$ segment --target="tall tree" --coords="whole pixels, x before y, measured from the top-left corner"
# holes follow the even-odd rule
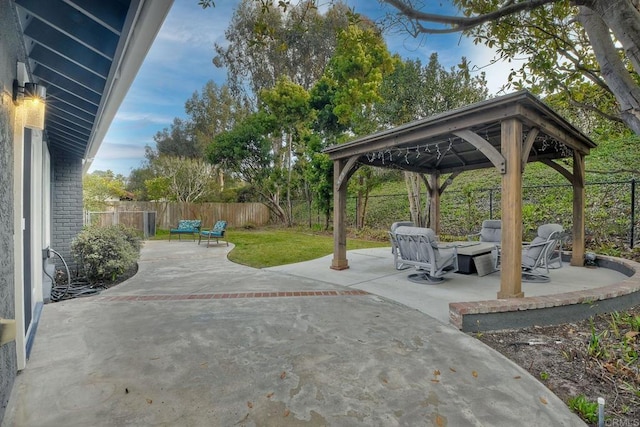
[[[280,141],[285,141],[284,154],[285,161],[283,167],[286,171],[287,175],[286,195],[287,199],[287,225],[292,226],[292,179],[294,156],[294,144],[298,145],[301,141],[299,136],[304,133],[303,127],[308,123],[310,118],[309,93],[301,86],[292,82],[288,77],[283,76],[278,79],[276,86],[272,89],[263,89],[260,93],[260,99],[263,107],[272,117],[280,132],[275,139],[279,144],[277,154],[280,150]]]
[[[108,206],[110,200],[118,200],[122,197],[128,194],[125,188],[125,179],[121,174],[116,175],[110,170],[105,171],[94,171],[93,173],[87,174],[83,177],[83,205],[85,210],[92,211],[102,211]]]
[[[173,156],[191,158],[195,158],[202,157],[202,153],[198,146],[193,134],[192,124],[188,121],[183,120],[175,117],[169,129],[165,128],[154,136],[154,140],[156,143],[156,150],[151,149],[147,149],[146,154],[148,160],[158,155]]]
[[[311,103],[320,118],[316,127],[333,141],[340,141],[341,137],[338,133],[347,132],[351,135],[361,135],[378,130],[380,121],[374,108],[375,104],[382,101],[379,90],[385,76],[393,71],[394,63],[380,32],[371,21],[364,19],[358,21],[339,33],[336,50],[329,63],[322,78],[312,90]],[[358,215],[357,228],[363,228],[369,192],[382,181],[379,177],[379,171],[369,170],[366,166],[360,168],[355,174],[352,186],[357,194]],[[311,163],[316,167],[322,168],[324,164],[320,158],[316,163]],[[315,174],[316,178],[325,176],[320,169]]]
[[[357,24],[353,24],[339,34],[335,53],[332,57],[318,86],[331,94],[329,101],[332,108],[331,112],[336,116],[337,122],[349,128],[352,133],[360,135],[376,130],[377,124],[372,109],[373,105],[382,99],[379,92],[384,76],[392,72],[394,67],[394,63],[380,32],[373,24],[366,20],[362,20]]]
[[[274,87],[279,76],[286,76],[293,82],[309,90],[320,77],[334,50],[338,30],[348,25],[348,8],[342,3],[333,4],[324,15],[320,14],[312,0],[302,1],[294,6],[288,5],[286,12],[280,8],[267,7],[253,0],[243,0],[238,6],[225,33],[228,45],[215,44],[216,56],[213,63],[217,66],[226,67],[229,88],[236,93],[240,93],[253,102],[261,89]]]
[[[159,198],[158,189],[166,189],[167,193],[164,197],[184,204],[196,202],[205,199],[211,194],[214,189],[216,175],[214,167],[210,164],[202,159],[160,155],[150,163],[155,173],[155,177],[150,180],[146,181],[149,192],[153,194],[155,198]]]
[[[151,200],[148,193],[145,185],[145,181],[155,178],[154,170],[149,166],[148,162],[144,162],[141,167],[133,169],[130,173],[127,180],[126,190],[135,195],[136,200],[143,201],[147,201]]]
[[[233,95],[226,84],[220,86],[210,79],[199,93],[197,90],[185,104],[185,111],[189,116],[191,125],[190,130],[200,153],[204,154],[206,148],[217,134],[232,129],[235,124],[241,121],[250,114],[250,107],[238,97]]]
[[[527,0],[500,2],[488,2],[481,0],[452,0],[461,9],[461,15],[448,15],[429,13],[415,0],[382,0],[398,9],[392,18],[403,17],[401,25],[415,35],[461,32],[474,38],[475,43],[483,43],[497,50],[499,59],[510,60],[524,56],[528,59],[513,75],[521,86],[531,87],[540,93],[551,94],[561,91],[575,106],[596,112],[612,120],[623,121],[635,134],[640,134],[640,17],[639,2],[630,0]],[[596,97],[583,98],[579,89],[583,81],[591,81],[599,92]],[[605,99],[611,97],[615,99],[615,105]]]
[[[191,119],[189,128],[200,158],[204,157],[206,148],[212,141],[214,137],[222,132],[232,129],[235,124],[241,121],[250,114],[250,108],[248,104],[242,101],[240,97],[234,96],[227,85],[218,86],[214,81],[208,81],[200,92],[195,92],[185,104],[185,110]],[[217,169],[219,187],[224,190],[224,173],[223,169]]]
[[[213,141],[207,148],[207,159],[214,164],[218,164],[237,178],[250,185],[261,198],[261,200],[282,223],[286,222],[286,212],[282,209],[280,201],[281,188],[284,184],[282,169],[275,166],[272,142],[268,135],[276,128],[273,118],[263,112],[258,112],[246,118],[243,122],[236,124],[232,130],[223,132],[215,137]]]

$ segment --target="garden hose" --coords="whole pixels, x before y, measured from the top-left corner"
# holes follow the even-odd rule
[[[45,272],[46,275],[51,279],[53,284],[51,292],[51,301],[56,302],[68,299],[95,295],[101,292],[85,278],[78,278],[72,282],[70,272],[67,264],[61,254],[51,248],[50,251],[60,258],[65,268],[67,277],[67,285],[57,285],[55,279]]]

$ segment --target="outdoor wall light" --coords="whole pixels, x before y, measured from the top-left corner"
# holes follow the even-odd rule
[[[36,83],[32,83],[28,82],[24,83],[24,86],[20,86],[18,80],[13,80],[13,101],[15,105],[21,105],[24,100],[40,101],[44,102],[46,95],[46,88],[43,86]]]
[[[45,129],[44,128],[45,106],[46,90],[44,86],[26,81],[22,87],[17,79],[13,81],[13,103],[18,106],[18,110],[22,110],[23,123],[24,127],[41,130]]]

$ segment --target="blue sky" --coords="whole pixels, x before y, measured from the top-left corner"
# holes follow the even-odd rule
[[[153,135],[165,128],[169,128],[175,117],[185,118],[184,103],[196,91],[200,91],[209,79],[221,85],[226,81],[226,71],[215,67],[211,62],[214,55],[214,43],[225,43],[224,35],[237,1],[231,0],[216,1],[216,7],[204,10],[198,6],[197,0],[176,0],[130,89],[112,123],[89,170],[111,170],[115,173],[128,176],[131,170],[143,165],[145,145],[155,146]],[[406,35],[393,34],[386,37],[389,50],[406,58],[419,58],[425,63],[433,51],[438,53],[440,63],[448,68],[459,63],[461,57],[466,56],[473,66],[485,66],[493,56],[487,48],[473,45],[470,41],[460,38],[459,34],[430,36],[425,40],[419,42]],[[348,4],[354,7],[356,11],[373,19],[382,15],[381,5],[375,0],[347,0]],[[505,83],[508,69],[505,65],[494,65],[485,69],[491,92],[495,92]]]

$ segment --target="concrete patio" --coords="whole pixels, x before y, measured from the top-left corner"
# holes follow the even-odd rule
[[[349,252],[350,270],[330,271],[328,258],[263,270],[237,265],[225,259],[232,246],[203,247],[191,242],[150,241],[144,246],[137,276],[97,296],[45,305],[28,366],[17,377],[2,426],[140,426],[144,425],[225,426],[461,426],[474,425],[579,426],[585,424],[535,378],[490,348],[448,324],[447,303],[466,298],[493,298],[496,292],[497,277],[456,276],[444,285],[424,286],[406,281],[407,271],[394,271],[389,248]],[[621,278],[605,269],[589,270],[580,285],[559,278],[572,272],[572,267],[552,272],[556,278],[544,290],[577,290],[594,285],[595,281],[615,282]],[[527,285],[526,295],[543,291]]]
[[[451,320],[450,303],[454,309],[461,305],[467,308],[476,306],[478,311],[489,310],[493,304],[504,309],[507,304],[504,300],[495,300],[500,287],[500,272],[495,272],[485,276],[451,273],[445,276],[447,280],[437,285],[417,284],[408,280],[407,275],[414,273],[413,268],[399,271],[393,268],[393,260],[389,247],[349,251],[349,269],[341,271],[330,270],[331,256],[300,263],[274,267],[267,269],[300,277],[313,278],[330,283],[361,290],[401,303],[431,316],[445,324],[449,324]],[[582,299],[597,300],[605,296],[611,299],[611,293],[621,289],[620,295],[625,296],[631,293],[631,299],[637,300],[640,284],[637,277],[630,278],[616,269],[575,267],[564,261],[562,268],[550,270],[549,276],[552,280],[548,283],[522,283],[522,289],[526,298],[509,300],[515,310],[522,312],[522,307],[526,302],[535,305],[544,300],[544,307],[552,306],[547,299],[551,296],[556,296],[556,305],[573,304]],[[638,268],[637,264],[631,261],[618,260],[628,264],[630,268]],[[510,327],[509,323],[505,322],[503,327]]]

